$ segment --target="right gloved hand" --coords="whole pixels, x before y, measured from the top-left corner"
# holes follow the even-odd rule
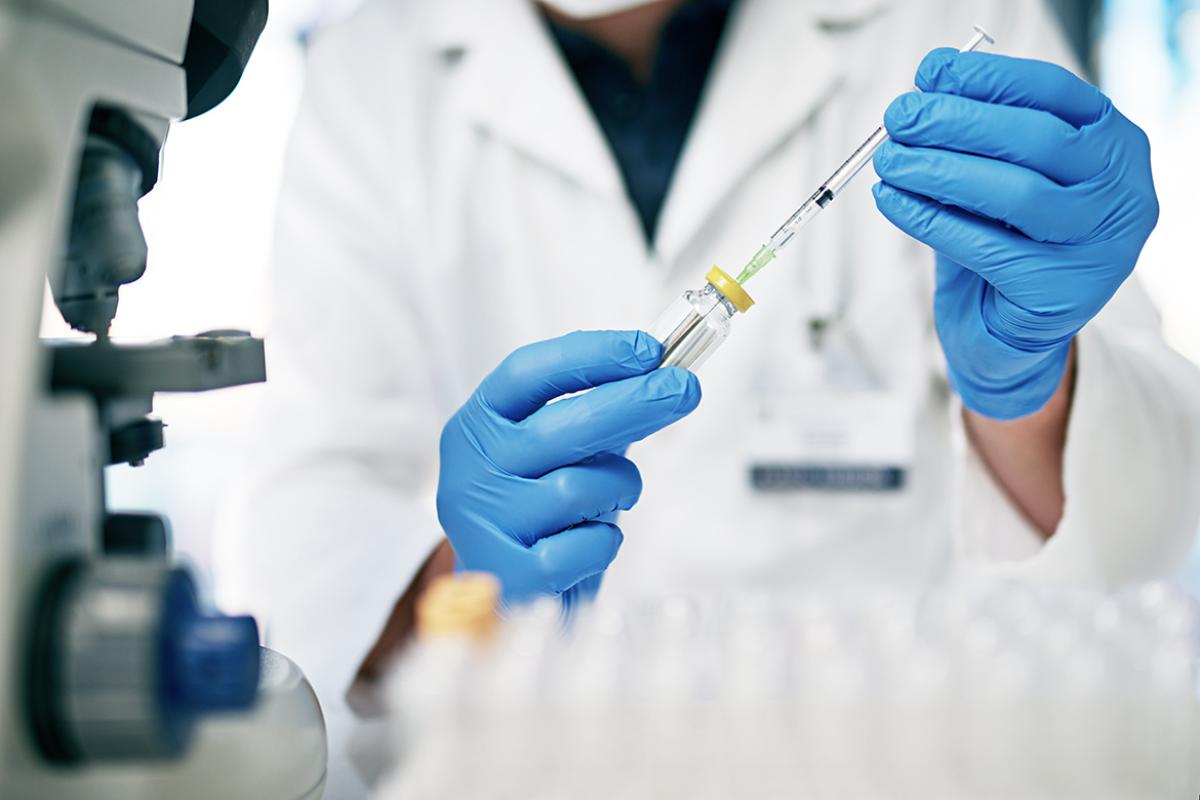
[[[644,332],[579,332],[522,347],[508,356],[485,380],[443,429],[437,505],[439,519],[463,568],[491,572],[501,580],[505,601],[518,601],[540,596],[593,591],[623,542],[622,532],[611,520],[614,512],[631,509],[640,497],[643,482],[635,465],[621,455],[627,446],[688,415],[700,401],[700,386],[694,375],[682,369],[657,369],[663,352],[659,342]],[[550,403],[555,398],[587,389],[585,394]]]

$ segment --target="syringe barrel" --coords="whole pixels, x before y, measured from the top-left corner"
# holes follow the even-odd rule
[[[824,187],[835,197],[871,160],[876,151],[889,137],[885,128],[881,125],[872,134],[824,183]]]
[[[871,160],[875,152],[889,137],[885,127],[881,125],[851,155],[822,185],[835,198],[841,191]],[[974,28],[975,33],[959,52],[972,52],[984,44],[993,44],[994,40],[984,29],[977,25]],[[916,86],[913,91],[921,91]]]

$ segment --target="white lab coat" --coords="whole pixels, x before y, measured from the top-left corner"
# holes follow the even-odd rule
[[[1068,62],[1056,25],[1038,2],[741,0],[729,23],[651,249],[647,247],[613,159],[579,91],[528,0],[374,0],[316,42],[280,204],[269,350],[269,398],[256,474],[225,539],[219,572],[226,600],[259,614],[269,643],[292,655],[313,677],[326,707],[336,704],[402,590],[442,536],[433,510],[440,428],[486,373],[513,348],[575,329],[645,328],[680,290],[700,286],[711,263],[735,271],[811,189],[872,129],[930,47],[965,42],[977,21],[997,36],[996,51]],[[1001,494],[966,446],[931,321],[932,255],[889,225],[872,205],[869,171],[748,287],[758,302],[701,372],[704,400],[691,418],[630,450],[645,479],[643,501],[620,521],[627,538],[601,593],[841,585],[923,586],[959,567],[1108,586],[1169,570],[1188,549],[1197,520],[1200,377],[1160,340],[1155,312],[1132,280],[1078,340],[1078,378],[1065,460],[1067,503],[1060,529],[1045,545]],[[745,476],[763,435],[756,397],[830,404],[865,387],[886,392],[915,451],[906,489],[891,493],[756,492]],[[811,318],[835,318],[836,347],[815,347],[805,332]]]

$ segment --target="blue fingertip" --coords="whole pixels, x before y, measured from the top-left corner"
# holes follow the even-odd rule
[[[953,70],[953,64],[959,52],[953,48],[944,47],[932,50],[924,58],[918,68],[915,79],[916,86],[924,91],[931,91],[952,92],[959,85],[959,81]]]
[[[702,397],[702,392],[700,382],[698,378],[694,373],[684,370],[685,376],[684,401],[680,406],[689,413],[699,405]]]
[[[895,98],[889,105],[884,114],[884,124],[889,133],[893,135],[904,130],[912,124],[921,105],[921,96],[915,92],[908,92]]]
[[[634,350],[637,361],[644,369],[654,369],[662,362],[662,344],[651,335],[643,331],[636,331],[635,336]]]
[[[701,392],[699,380],[693,372],[677,367],[669,367],[658,371],[664,375],[662,379],[670,385],[671,394],[677,396],[677,409],[685,414],[689,413],[697,407],[701,398]]]
[[[613,547],[609,559],[610,564],[616,557],[623,543],[624,538],[623,531],[614,525],[612,528],[613,533],[612,540]]]
[[[892,141],[888,140],[883,143],[875,152],[872,159],[873,166],[877,174],[882,178],[887,170],[890,163],[896,146]]]
[[[902,213],[901,208],[905,195],[894,187],[881,180],[872,187],[872,191],[878,210],[886,217],[895,223],[897,216]]]

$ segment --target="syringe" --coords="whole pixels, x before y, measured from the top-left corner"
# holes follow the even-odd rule
[[[889,138],[885,127],[880,125],[846,160],[785,222],[758,251],[738,276],[737,283],[743,284],[774,259],[778,252],[791,241],[795,234],[836,198],[850,181],[870,162],[876,150]],[[994,44],[994,39],[981,27],[976,24],[974,36],[959,52],[969,52],[978,49],[983,43]]]

